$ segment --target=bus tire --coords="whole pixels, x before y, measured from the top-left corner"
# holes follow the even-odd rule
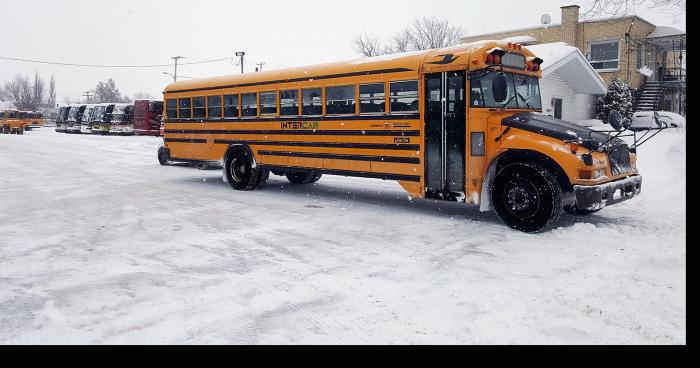
[[[536,163],[512,163],[502,168],[495,177],[491,192],[492,202],[497,213],[502,222],[513,229],[529,233],[542,232],[551,228],[558,220],[563,210],[561,186],[554,174]]]
[[[320,179],[322,175],[314,172],[289,172],[285,175],[292,184],[299,185],[311,184],[316,182]]]
[[[571,206],[563,208],[565,212],[571,215],[580,216],[586,216],[591,215],[603,209],[601,208],[593,210],[585,209],[579,209],[575,204]]]
[[[244,149],[237,148],[230,150],[226,157],[224,170],[228,181],[233,189],[241,191],[251,191],[256,189],[265,183],[269,177],[269,170],[258,167],[253,167],[253,160]]]
[[[169,164],[169,154],[167,150],[163,147],[158,148],[158,160],[160,164],[160,165],[165,166]]]

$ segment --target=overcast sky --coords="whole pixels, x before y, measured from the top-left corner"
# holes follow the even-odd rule
[[[242,50],[247,54],[246,71],[254,71],[254,63],[264,61],[268,69],[358,58],[350,40],[359,32],[366,31],[381,37],[389,37],[419,16],[438,16],[462,27],[467,35],[538,25],[542,14],[551,14],[553,24],[560,21],[560,6],[571,4],[570,0],[521,1],[413,0],[294,1],[260,0],[253,1],[177,0],[128,0],[110,1],[88,0],[2,0],[0,6],[0,45],[0,56],[72,63],[125,65],[168,64],[171,56],[186,56],[185,62],[231,57],[235,51]],[[33,74],[37,70],[47,81],[51,74],[56,76],[59,102],[70,96],[75,102],[83,92],[94,88],[98,81],[114,78],[121,92],[131,96],[137,92],[146,92],[158,97],[172,78],[161,73],[174,71],[169,67],[142,69],[107,69],[52,66],[0,60],[0,83],[4,83],[18,73]],[[200,77],[238,73],[241,69],[227,61],[209,64],[182,66],[177,74],[188,77]],[[644,9],[637,14],[658,25],[670,25],[685,31],[685,16]]]

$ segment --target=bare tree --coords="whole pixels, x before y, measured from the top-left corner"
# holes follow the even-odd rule
[[[44,80],[40,78],[38,72],[35,73],[34,83],[32,89],[32,106],[33,106],[32,110],[38,110],[41,106],[43,104],[45,88],[45,84]]]
[[[50,108],[54,108],[56,105],[56,87],[54,75],[52,74],[50,79],[49,86],[48,104]]]
[[[583,11],[581,18],[586,20],[604,17],[616,17],[634,14],[638,9],[644,5],[648,8],[653,8],[658,11],[672,12],[678,14],[685,13],[686,9],[686,0],[579,0],[573,1],[582,7]]]
[[[366,33],[359,34],[353,39],[353,43],[357,52],[364,56],[369,57],[392,53],[397,53],[415,50],[424,50],[447,47],[459,44],[461,35],[464,33],[461,28],[452,24],[447,20],[441,20],[434,17],[422,17],[414,20],[412,24],[395,35],[385,44],[381,40]]]
[[[400,53],[410,51],[412,46],[412,40],[413,36],[411,31],[409,29],[405,29],[395,35],[392,39],[392,43],[389,50],[393,53]]]
[[[446,20],[440,20],[434,17],[431,18],[425,17],[414,20],[414,21],[408,32],[411,34],[411,45],[414,50],[425,50],[438,48],[442,48],[459,44],[461,35],[463,34],[463,30],[459,27],[452,25]]]
[[[5,84],[5,90],[8,100],[12,102],[18,109],[24,110],[28,110],[32,109],[33,96],[31,84],[28,77],[17,74],[14,79]]]
[[[352,41],[357,52],[366,57],[372,57],[382,55],[386,53],[386,48],[382,45],[382,41],[372,36],[365,32],[355,36]]]
[[[138,92],[133,95],[133,99],[136,100],[140,100],[155,99],[155,98],[152,94],[144,92]]]

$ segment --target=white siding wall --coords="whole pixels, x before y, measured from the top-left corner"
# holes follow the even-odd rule
[[[563,100],[562,105],[562,119],[570,121],[585,120],[595,118],[595,104],[596,96],[588,94],[578,94],[573,91],[557,72],[553,72],[542,79],[540,82],[542,98],[543,112],[546,115],[554,115],[554,107],[552,104],[552,98],[559,98]]]

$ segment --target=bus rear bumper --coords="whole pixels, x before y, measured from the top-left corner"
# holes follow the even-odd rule
[[[641,191],[642,178],[639,174],[627,178],[611,182],[591,186],[583,185],[574,185],[574,192],[576,199],[576,205],[579,209],[596,210],[628,200],[638,195]]]

